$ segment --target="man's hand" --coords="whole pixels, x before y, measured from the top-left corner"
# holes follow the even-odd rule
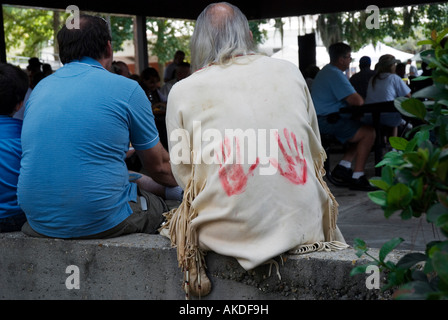
[[[285,161],[285,167],[284,169],[277,159],[271,159],[271,164],[279,170],[280,174],[286,178],[294,184],[298,185],[302,185],[306,183],[307,179],[307,165],[306,160],[303,155],[304,153],[303,142],[300,143],[300,149],[296,136],[292,131],[291,133],[285,128],[283,132],[288,146],[288,151],[284,146],[278,133],[276,133],[277,140],[282,154]]]
[[[259,163],[259,159],[257,158],[255,163],[251,165],[247,173],[245,173],[244,169],[240,162],[241,162],[240,146],[238,138],[235,138],[235,149],[236,163],[233,163],[233,146],[230,142],[228,137],[225,137],[224,141],[221,145],[222,161],[220,161],[219,177],[222,185],[228,196],[244,193],[248,180]]]
[[[171,169],[169,153],[165,150],[160,141],[157,145],[150,149],[142,150],[136,150],[137,154],[141,161],[144,168],[148,173],[148,174],[153,180],[162,185],[170,187],[173,187],[178,185],[172,173]]]

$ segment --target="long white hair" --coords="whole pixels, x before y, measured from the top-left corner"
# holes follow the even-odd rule
[[[227,63],[237,56],[254,53],[255,47],[252,36],[246,16],[237,7],[226,2],[209,4],[198,17],[194,31],[191,40],[191,66],[193,71],[200,69],[212,63],[221,64]]]

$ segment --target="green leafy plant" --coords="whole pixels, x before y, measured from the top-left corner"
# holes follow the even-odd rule
[[[354,240],[354,247],[357,251],[356,254],[359,257],[365,255],[371,258],[373,260],[368,264],[358,266],[352,269],[351,276],[358,274],[365,274],[368,266],[373,265],[378,266],[381,271],[387,271],[388,281],[381,289],[383,291],[389,290],[406,283],[412,282],[415,277],[421,276],[421,271],[417,269],[421,268],[421,263],[426,260],[426,255],[422,253],[409,253],[402,258],[396,263],[386,259],[389,253],[390,253],[400,244],[404,241],[402,238],[396,238],[392,239],[383,245],[379,252],[379,256],[377,259],[367,251],[369,250],[365,242],[358,238]]]
[[[383,289],[397,288],[393,297],[400,299],[448,299],[448,130],[448,43],[447,38],[448,28],[439,33],[433,31],[430,39],[419,42],[419,45],[430,45],[431,49],[422,52],[421,57],[432,71],[433,85],[425,88],[413,94],[412,98],[400,98],[395,100],[395,107],[404,115],[414,119],[418,126],[406,134],[406,138],[396,137],[389,138],[390,144],[396,150],[387,153],[377,167],[382,167],[381,176],[369,181],[380,189],[367,194],[372,201],[382,207],[386,218],[397,212],[403,220],[425,216],[427,221],[439,228],[444,240],[427,243],[425,253],[409,253],[396,263],[386,260],[386,256],[402,242],[401,238],[392,239],[381,247],[378,260],[371,256],[365,243],[357,238],[354,246],[359,257],[365,254],[373,259],[372,263],[387,271],[387,283]],[[365,271],[365,266],[358,266],[352,270],[352,275]],[[422,80],[428,77],[421,77],[415,80]]]

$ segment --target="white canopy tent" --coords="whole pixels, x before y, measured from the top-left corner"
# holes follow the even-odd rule
[[[385,54],[392,54],[397,59],[405,63],[409,59],[415,60],[415,55],[398,50],[383,43],[379,42],[375,46],[371,44],[365,46],[356,52],[352,52],[353,61],[351,65],[351,73],[357,72],[358,70],[359,59],[363,56],[370,56],[372,63],[372,70],[381,56]],[[280,50],[273,54],[271,57],[286,60],[291,62],[297,66],[299,65],[298,52],[299,49],[297,45],[286,45]],[[325,46],[316,46],[316,65],[320,68],[329,63],[329,56]]]
[[[276,52],[270,57],[287,60],[291,62],[297,66],[299,66],[298,51],[298,45],[289,45],[283,47],[283,49]],[[328,53],[325,47],[321,46],[316,46],[316,64],[320,69],[324,66],[329,63],[329,58]]]
[[[372,61],[372,68],[376,64],[381,56],[385,54],[390,54],[405,64],[408,59],[412,59],[414,56],[414,54],[407,53],[403,51],[398,50],[392,47],[388,46],[378,41],[376,45],[370,44],[365,46],[358,51],[352,54],[353,60],[357,64],[362,56],[369,56]]]

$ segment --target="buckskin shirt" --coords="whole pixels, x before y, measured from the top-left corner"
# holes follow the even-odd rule
[[[31,227],[37,232],[47,236],[66,238],[79,237],[99,233],[114,227],[128,217],[132,212],[128,202],[135,201],[137,196],[136,184],[128,182],[128,171],[124,160],[130,141],[136,150],[152,148],[159,140],[149,101],[137,82],[111,73],[103,68],[96,60],[86,57],[79,61],[74,61],[65,65],[54,74],[42,80],[33,91],[26,106],[22,135],[23,155],[18,187],[18,199]]]
[[[169,95],[167,110],[167,125],[173,173],[180,186],[184,188],[185,195],[181,206],[169,214],[169,236],[178,249],[179,262],[201,252],[210,250],[223,255],[235,257],[247,271],[282,253],[292,250],[306,251],[340,246],[345,248],[345,242],[336,224],[337,214],[337,203],[323,180],[323,163],[326,156],[321,144],[314,107],[304,79],[296,66],[288,62],[258,55],[236,57],[229,65],[211,65],[198,71],[175,85]]]

